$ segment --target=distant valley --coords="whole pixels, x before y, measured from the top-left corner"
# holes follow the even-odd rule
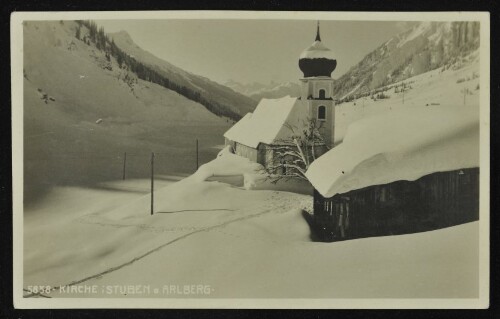
[[[266,84],[255,82],[247,84],[237,82],[233,80],[228,80],[224,85],[239,93],[243,94],[251,98],[256,101],[260,101],[262,98],[273,99],[280,98],[285,96],[298,97],[300,94],[300,87],[298,83],[291,82],[279,83],[272,81],[270,83]]]

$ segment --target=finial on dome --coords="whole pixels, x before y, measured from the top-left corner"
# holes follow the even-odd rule
[[[320,34],[320,30],[319,19],[317,22],[317,33],[315,41],[321,41]]]

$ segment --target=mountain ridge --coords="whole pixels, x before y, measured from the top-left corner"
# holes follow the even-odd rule
[[[201,103],[217,115],[221,115],[236,120],[255,109],[257,103],[250,98],[203,76],[199,76],[184,70],[168,62],[141,48],[135,43],[130,35],[125,31],[107,34],[115,45],[132,59],[145,65],[157,72],[168,80],[167,88],[175,90],[189,98]]]
[[[286,96],[297,97],[300,95],[300,84],[293,82],[285,82],[281,83],[272,81],[267,84],[257,82],[247,83],[241,83],[233,80],[229,80],[223,84],[235,91],[245,95],[251,98],[256,101],[259,101],[264,98],[270,99],[274,99],[279,98]]]
[[[416,23],[409,29],[391,38],[369,53],[358,63],[352,67],[335,81],[334,88],[334,94],[338,100],[352,99],[357,94],[365,94],[377,88],[406,79],[413,76],[441,67],[448,67],[479,47],[479,22],[426,22]]]

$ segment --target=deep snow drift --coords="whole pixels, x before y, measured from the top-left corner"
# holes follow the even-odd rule
[[[411,108],[401,109],[355,122],[349,127],[343,143],[328,152],[312,163],[306,175],[313,185],[323,196],[328,197],[373,185],[387,184],[399,180],[407,180],[412,181],[431,173],[479,166],[479,114],[477,109],[465,106],[453,107],[432,106],[423,108]]]
[[[345,298],[478,297],[478,222],[446,229],[418,234],[364,239],[331,244],[310,242],[309,227],[301,215],[301,209],[311,210],[312,200],[310,196],[267,190],[249,191],[220,182],[204,181],[205,177],[226,173],[220,170],[230,161],[238,161],[238,157],[224,150],[213,162],[201,167],[198,173],[178,181],[171,177],[163,177],[157,186],[165,186],[156,191],[155,215],[149,216],[149,194],[143,194],[147,189],[147,181],[128,181],[107,185],[107,190],[57,189],[48,198],[52,201],[25,217],[24,286],[35,285],[67,285],[76,282],[80,285],[148,285],[160,288],[165,285],[181,285],[202,284],[211,286],[209,295],[189,295],[169,294],[159,296],[167,298],[199,297],[254,298]],[[53,297],[83,297],[110,296],[149,297],[146,295],[122,295],[99,290],[97,295],[66,294],[54,289],[49,295]],[[243,174],[256,168],[248,161],[240,160],[239,169],[234,169],[226,174]]]

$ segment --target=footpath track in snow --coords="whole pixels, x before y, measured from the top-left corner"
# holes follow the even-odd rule
[[[49,294],[54,291],[58,290],[62,287],[72,286],[86,282],[90,280],[98,278],[121,269],[134,263],[166,247],[191,236],[203,232],[207,232],[220,229],[230,224],[243,221],[250,219],[257,218],[269,213],[276,212],[276,208],[285,209],[290,209],[294,206],[294,202],[287,205],[282,205],[279,207],[273,207],[271,204],[269,208],[254,214],[246,215],[211,226],[198,228],[179,236],[143,253],[133,258],[128,261],[112,267],[98,273],[71,282],[67,284],[64,284],[51,286],[50,293],[45,292],[45,294],[39,293],[32,293],[24,295],[25,298],[38,297],[50,298]],[[179,231],[179,228],[166,228],[150,226],[144,224],[136,225],[125,225],[117,223],[100,222],[88,217],[96,217],[95,213],[83,216],[75,221],[78,223],[84,223],[110,227],[139,227],[141,230],[159,232],[164,231]],[[28,292],[27,288],[22,290]],[[217,211],[212,209],[207,211]]]

